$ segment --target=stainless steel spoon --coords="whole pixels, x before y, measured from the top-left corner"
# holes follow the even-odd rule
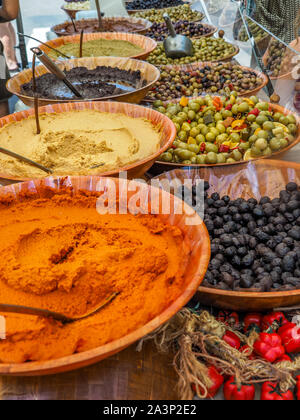
[[[16,153],[2,147],[0,147],[0,153],[2,153],[14,158],[18,159],[24,162],[36,167],[49,174],[49,173],[52,174],[53,172],[52,170],[34,161]]]
[[[179,58],[188,56],[192,56],[194,52],[194,48],[192,42],[188,37],[181,35],[177,35],[169,15],[166,12],[163,16],[170,34],[170,36],[164,40],[164,43],[163,43],[166,55],[171,58]]]
[[[85,319],[97,313],[107,305],[120,294],[115,292],[105,299],[101,304],[97,306],[97,308],[82,316],[72,318],[59,313],[43,309],[23,306],[19,305],[4,304],[0,304],[0,312],[7,313],[14,313],[39,316],[53,319],[61,322],[65,324],[74,322]]]

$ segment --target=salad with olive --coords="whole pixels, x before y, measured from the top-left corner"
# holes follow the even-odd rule
[[[264,156],[269,156],[287,147],[296,137],[298,130],[297,121],[293,114],[286,115],[280,112],[275,111],[268,102],[262,102],[255,95],[248,98],[237,98],[237,92],[231,92],[230,97],[215,97],[209,95],[190,100],[184,97],[181,98],[180,103],[170,103],[166,105],[161,101],[156,101],[153,108],[169,117],[175,124],[177,131],[177,135],[172,147],[162,154],[159,159],[160,161],[187,165],[202,164],[230,164],[241,161],[245,161]]]

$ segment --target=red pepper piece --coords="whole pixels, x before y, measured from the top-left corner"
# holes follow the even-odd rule
[[[273,312],[269,314],[268,314],[263,317],[262,323],[262,327],[263,331],[265,331],[269,328],[273,326],[274,326],[275,321],[277,323],[278,327],[279,328],[288,323],[288,321],[285,316],[282,312]]]
[[[254,349],[257,355],[258,355],[271,363],[273,363],[278,359],[285,354],[285,350],[282,344],[281,338],[278,334],[274,333],[273,334],[267,333],[260,333],[259,338],[254,344]]]
[[[234,86],[231,82],[228,86],[231,92],[232,91],[234,90]]]
[[[206,144],[205,143],[201,143],[200,148],[200,152],[204,153],[206,149]]]
[[[244,332],[247,333],[254,329],[255,331],[259,332],[261,331],[262,319],[262,315],[258,313],[250,313],[246,315],[244,319]]]
[[[230,151],[230,147],[226,145],[222,144],[221,144],[219,148],[219,153],[226,153]]]
[[[296,394],[297,400],[299,400],[300,402],[300,376],[297,376],[296,381],[297,379],[296,390]]]
[[[287,353],[294,354],[300,353],[300,326],[293,323],[288,323],[279,329],[278,334],[280,335],[283,344]]]
[[[278,383],[274,382],[266,382],[262,385],[261,396],[261,400],[264,401],[283,401],[294,400],[294,396],[292,391],[290,390],[286,392],[282,392],[280,388]]]
[[[209,368],[208,366],[208,375],[212,383],[212,386],[208,389],[208,393],[207,398],[214,398],[217,394],[224,382],[224,378],[218,371],[214,366],[210,366]],[[196,387],[196,384],[192,384],[192,388],[197,394],[197,392],[196,388],[200,389],[199,390],[199,394],[203,394],[203,391],[200,386]]]
[[[187,120],[187,121],[190,125],[192,121],[191,120]]]
[[[230,401],[253,401],[255,397],[255,389],[254,385],[248,385],[242,384],[240,388],[237,385],[234,377],[232,377],[225,383],[224,388],[224,396],[225,400]]]
[[[231,331],[227,331],[223,337],[223,339],[226,343],[232,347],[237,349],[239,350],[241,346],[241,342],[238,336],[232,332]]]
[[[255,108],[249,112],[248,115],[252,115],[252,114],[256,116],[258,116],[260,114],[260,110],[256,108]]]
[[[227,110],[231,111],[233,106],[232,104],[228,104],[225,108],[225,110]]]

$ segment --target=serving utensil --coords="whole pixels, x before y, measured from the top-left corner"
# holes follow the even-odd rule
[[[102,16],[100,8],[100,4],[99,0],[95,0],[97,12],[99,25],[98,26],[99,30],[103,29],[102,28]]]
[[[163,17],[165,21],[170,34],[170,36],[163,41],[164,48],[167,56],[171,58],[179,58],[193,55],[194,51],[193,45],[191,40],[187,37],[182,35],[177,35],[171,20],[168,14],[164,13]]]
[[[0,312],[7,313],[14,313],[39,316],[49,318],[53,318],[54,320],[62,322],[63,324],[72,323],[81,320],[85,319],[97,313],[106,306],[120,294],[118,292],[114,292],[109,296],[105,298],[105,300],[94,309],[88,313],[84,315],[77,317],[69,317],[60,313],[38,308],[29,307],[21,305],[0,304]]]
[[[52,174],[53,172],[52,170],[34,161],[16,153],[5,148],[1,147],[0,148],[0,153],[2,153],[14,158],[18,159],[24,162],[36,167],[49,174]]]
[[[80,93],[74,86],[67,78],[64,72],[52,61],[50,57],[39,48],[38,47],[34,47],[30,49],[39,59],[46,68],[60,80],[74,93],[77,97],[82,98],[82,96]]]

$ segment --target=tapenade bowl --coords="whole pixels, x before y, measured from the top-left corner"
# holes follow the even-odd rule
[[[83,98],[82,101],[116,100],[120,102],[139,103],[160,77],[160,72],[156,67],[146,62],[129,58],[109,57],[89,57],[68,60],[57,64],[65,73],[77,68],[83,75],[78,74],[73,76],[78,89],[80,90],[80,84],[89,79],[84,69],[95,70],[98,66],[100,75],[91,75],[91,79],[90,84],[93,91],[96,91],[95,83],[100,82],[103,74],[103,70],[107,70],[107,80],[104,76],[102,81],[110,83],[109,89],[115,81],[117,93],[104,95],[96,97]],[[7,87],[8,91],[17,96],[28,106],[34,107],[34,100],[32,87],[32,70],[28,69],[19,73],[7,81]],[[57,80],[51,75],[47,83],[47,90],[54,94],[58,94],[59,98],[55,99],[44,96],[40,92],[39,97],[39,105],[44,106],[50,104],[69,102],[78,102],[79,98],[75,97],[67,87],[61,81]],[[50,72],[45,66],[41,65],[36,67],[36,80],[37,88],[43,80],[38,78]],[[118,76],[120,69],[123,73],[121,76],[124,80],[114,80],[110,69],[115,69]],[[26,84],[27,90],[32,91],[30,96],[22,86]],[[57,91],[59,87],[63,88],[61,92]],[[84,83],[81,88],[86,89]],[[64,99],[63,91],[66,94]],[[68,79],[73,82],[70,78]],[[106,69],[101,68],[106,67]]]
[[[204,168],[195,169],[191,168],[183,169],[177,169],[167,172],[156,177],[159,181],[159,186],[163,189],[166,181],[174,185],[177,178],[181,183],[185,180],[190,179],[194,184],[196,179],[201,179],[209,183],[208,198],[214,193],[218,193],[221,197],[228,196],[233,200],[240,198],[247,200],[251,198],[259,200],[263,197],[278,198],[280,191],[285,190],[286,186],[289,182],[297,183],[300,187],[300,164],[292,162],[269,160],[250,162],[242,166],[235,166]],[[240,288],[239,291],[222,290],[216,287],[205,287],[201,285],[197,294],[197,299],[203,304],[208,306],[212,305],[218,308],[241,311],[264,311],[282,307],[291,307],[299,305],[300,301],[300,288],[295,290],[281,291],[259,292],[249,288],[249,290]]]
[[[176,126],[177,136],[172,148],[167,151],[173,156],[166,156],[168,160],[160,158],[155,164],[156,173],[177,168],[191,167],[195,169],[201,167],[225,166],[245,164],[246,162],[283,156],[289,150],[298,144],[300,140],[300,117],[291,111],[276,104],[264,102],[262,106],[267,108],[266,114],[272,114],[270,119],[262,112],[263,119],[259,118],[261,110],[256,112],[257,108],[250,110],[254,105],[251,98],[256,98],[257,102],[254,106],[259,106],[260,102],[255,96],[248,98],[236,98],[237,103],[250,104],[247,113],[256,113],[250,117],[253,122],[248,122],[246,114],[238,113],[239,117],[235,116],[232,121],[224,114],[215,125],[219,128],[220,122],[231,121],[228,127],[231,133],[222,130],[223,134],[218,131],[209,140],[207,134],[210,130],[209,126],[203,133],[202,127],[204,123],[200,123],[200,132],[194,139],[190,124],[194,121],[188,120],[186,139],[180,139],[183,126],[171,115],[165,111],[174,104],[174,109],[183,99],[187,105],[198,100],[205,103],[205,97],[188,99],[184,98],[165,103],[163,108],[166,115],[171,117]],[[196,156],[196,164],[187,159],[188,155],[182,152],[182,157],[176,157],[179,148],[195,149],[190,156]],[[215,96],[210,96],[209,104],[216,102],[216,106],[221,106],[222,98]],[[247,139],[243,140],[242,133],[243,129],[249,130]],[[289,131],[288,126],[293,120],[293,136]],[[256,150],[256,144],[256,140],[260,140],[257,145],[263,149]],[[214,113],[219,116],[220,112],[214,109]],[[228,112],[224,105],[221,111]],[[256,128],[253,132],[253,123]],[[224,135],[224,139],[218,135]],[[282,122],[287,123],[286,127]],[[156,109],[160,111],[160,106]],[[278,138],[282,136],[282,141]],[[199,133],[195,130],[195,134]]]
[[[95,363],[122,350],[164,324],[189,301],[197,290],[205,274],[210,257],[210,244],[207,229],[199,216],[179,199],[159,189],[143,184],[143,188],[149,200],[144,209],[149,209],[152,197],[159,198],[158,215],[113,214],[105,215],[96,211],[96,203],[102,192],[111,189],[114,184],[117,196],[126,197],[127,207],[137,191],[127,181],[111,178],[93,177],[78,177],[48,178],[0,188],[0,210],[15,218],[20,211],[20,224],[28,219],[28,223],[37,224],[38,230],[31,226],[26,232],[31,250],[36,249],[36,265],[44,264],[39,249],[43,249],[53,262],[59,255],[63,258],[55,270],[63,270],[64,264],[69,265],[66,275],[71,276],[72,252],[67,253],[65,259],[59,250],[70,240],[78,239],[77,247],[85,249],[84,258],[72,258],[96,271],[92,277],[85,278],[84,283],[93,278],[92,286],[100,301],[108,294],[111,287],[118,295],[98,313],[82,321],[63,325],[59,322],[25,315],[17,315],[19,339],[13,337],[15,327],[13,314],[7,315],[7,339],[0,342],[0,375],[28,376],[52,374],[72,370]],[[81,277],[85,275],[84,269],[76,274],[76,285],[70,290],[66,284],[53,289],[53,282],[48,284],[45,277],[37,284],[33,279],[27,287],[23,276],[21,283],[9,283],[10,271],[6,265],[2,279],[4,283],[2,291],[16,304],[39,305],[44,307],[56,305],[68,312],[83,310],[72,304],[68,310],[69,294],[76,293],[79,300],[85,299],[86,292],[78,294]],[[172,209],[175,202],[183,207],[182,214],[162,214],[163,205],[168,199]],[[123,264],[127,273],[126,279],[119,281],[113,279],[115,275],[120,280],[119,272],[110,271],[114,265]],[[134,303],[134,308],[125,319],[120,306],[126,306],[126,299],[130,309]],[[16,252],[23,262],[18,267],[28,271],[29,266],[25,264],[25,254]],[[144,283],[137,281],[148,269],[151,280]],[[141,270],[133,282],[124,288],[129,276],[134,275],[134,270]],[[180,268],[166,262],[178,254]],[[10,236],[13,244],[23,240],[16,231]],[[143,247],[149,254],[149,264],[145,264],[141,252]],[[83,241],[77,236],[73,235],[77,228],[85,237]],[[108,263],[105,284],[101,286],[101,279]],[[138,293],[144,286],[147,290],[142,300]],[[58,241],[53,240],[61,228],[64,232]],[[27,326],[25,338],[22,339],[22,322]],[[139,240],[133,241],[133,234],[137,235],[137,230],[141,231]],[[104,252],[102,258],[95,260],[95,254]],[[13,253],[14,245],[10,246],[5,252]],[[38,244],[45,234],[43,248]],[[31,269],[37,274],[36,267],[30,263]],[[13,344],[14,354],[7,352]],[[35,332],[31,337],[28,331],[35,328]],[[50,331],[52,339],[44,339]],[[56,217],[50,216],[57,207]],[[162,265],[158,264],[157,258],[166,263]],[[113,241],[117,241],[117,248],[113,247]],[[191,216],[193,225],[187,223]],[[135,188],[142,185],[135,181]],[[111,321],[105,325],[104,318]],[[61,337],[56,343],[55,335]],[[159,274],[154,275],[155,266]],[[8,362],[11,360],[20,360],[20,362]],[[126,250],[126,241],[130,243]],[[65,294],[65,299],[58,298]],[[37,218],[31,216],[36,212]],[[151,245],[152,251],[146,249]],[[130,286],[133,290],[127,293]],[[41,341],[39,346],[34,342]]]
[[[91,56],[104,56],[104,54],[94,54],[96,44],[102,40],[110,42],[111,41],[121,42],[120,48],[121,52],[114,54],[109,53],[109,56],[120,56],[138,59],[145,60],[157,46],[156,42],[150,38],[138,34],[110,32],[101,32],[97,33],[89,33],[84,35],[83,40],[83,58],[84,54],[85,43],[89,42],[93,44],[89,50]],[[60,51],[71,58],[79,58],[80,42],[80,34],[76,35],[59,37],[53,40],[49,41],[44,44],[39,46],[39,48],[53,59],[57,61],[65,60],[66,58],[53,51],[50,47],[54,48],[59,51],[64,48],[76,48],[76,57],[71,57],[68,53],[68,51]],[[124,55],[124,47],[126,44],[130,50],[129,54]]]
[[[144,35],[152,28],[153,23],[145,19],[132,17],[110,17],[102,19],[103,29],[99,29],[99,23],[98,19],[93,18],[76,20],[75,22],[76,32],[79,33],[83,28],[85,31],[85,33],[104,32],[124,32],[135,33],[139,34]],[[51,28],[51,31],[55,33],[58,37],[71,35],[75,35],[75,30],[73,24],[69,20],[64,22],[56,25]],[[119,28],[123,25],[124,27],[121,31]],[[107,30],[106,28],[111,26],[111,29]]]
[[[0,139],[3,134],[3,141],[0,140],[1,146],[24,156],[52,169],[54,175],[88,175],[117,176],[120,171],[128,171],[128,178],[141,177],[151,167],[158,156],[172,144],[176,134],[175,126],[170,119],[151,109],[131,104],[116,102],[75,102],[71,103],[50,105],[39,108],[41,133],[37,136],[33,109],[12,114],[0,119]],[[48,175],[39,169],[2,154],[0,158],[2,161],[0,178],[13,181],[23,181],[35,178],[43,178]],[[3,160],[7,158],[6,168]],[[10,140],[15,143],[13,146]]]

